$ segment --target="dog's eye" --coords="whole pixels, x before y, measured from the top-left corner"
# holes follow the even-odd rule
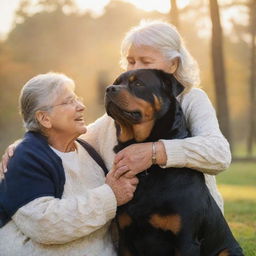
[[[135,85],[139,87],[143,86],[143,84],[139,82],[136,82]]]

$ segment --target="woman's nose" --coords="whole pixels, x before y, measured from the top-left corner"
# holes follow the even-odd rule
[[[79,101],[77,103],[77,110],[80,111],[84,111],[85,110],[85,106],[83,102]]]

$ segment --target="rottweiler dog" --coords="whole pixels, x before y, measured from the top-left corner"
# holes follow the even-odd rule
[[[201,172],[187,168],[171,168],[163,169],[157,165],[153,165],[148,169],[138,175],[139,181],[133,200],[118,208],[117,219],[119,234],[119,241],[118,252],[120,256],[223,256],[230,255],[234,256],[243,255],[242,249],[233,236],[228,225],[215,201],[212,197],[205,183],[204,176]],[[114,149],[116,153],[130,144],[141,142],[153,142],[162,139],[182,139],[190,136],[181,108],[176,98],[185,89],[173,76],[160,70],[146,69],[140,69],[122,73],[112,85],[107,87],[105,97],[105,105],[107,113],[115,120],[118,142]]]

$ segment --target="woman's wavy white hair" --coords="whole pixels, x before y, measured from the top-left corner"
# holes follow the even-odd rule
[[[177,69],[174,74],[178,81],[185,87],[185,91],[188,91],[191,87],[195,87],[199,85],[200,81],[199,68],[197,63],[191,55],[186,48],[184,43],[179,33],[175,27],[169,23],[157,20],[150,21],[142,20],[138,26],[134,27],[129,31],[128,31],[123,40],[121,46],[121,58],[120,63],[122,68],[126,70],[128,63],[126,58],[129,50],[132,45],[137,46],[142,46],[142,45],[154,47],[156,50],[160,51],[167,60],[179,59],[179,64]]]
[[[53,105],[56,99],[59,95],[61,89],[67,84],[73,89],[75,88],[75,84],[73,80],[65,75],[60,73],[50,72],[45,74],[40,74],[30,79],[23,87],[20,94],[19,100],[19,104],[20,112],[22,116],[24,125],[26,131],[35,131],[40,132],[42,128],[36,117],[36,112],[39,110],[47,111],[51,110],[51,105]]]

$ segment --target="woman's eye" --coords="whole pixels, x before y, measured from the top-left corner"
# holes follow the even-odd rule
[[[62,105],[66,105],[70,104],[70,100],[67,100],[63,102]]]
[[[135,64],[135,61],[129,60],[128,59],[128,64],[133,65]]]
[[[64,103],[64,104],[71,105],[69,104],[74,104],[75,103],[77,99],[74,97],[75,98],[71,98]]]

